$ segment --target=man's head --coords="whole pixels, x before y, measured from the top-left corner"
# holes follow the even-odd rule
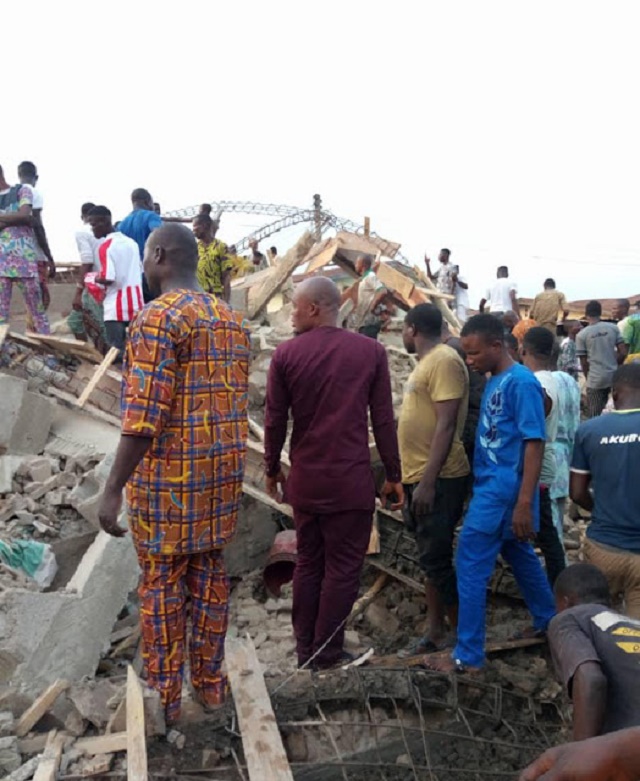
[[[500,266],[497,270],[497,278],[508,278],[509,274],[508,267],[506,266]]]
[[[568,567],[557,577],[554,588],[557,611],[560,612],[580,604],[600,604],[608,607],[610,603],[610,594],[607,580],[603,573],[594,565],[587,563],[577,563]]]
[[[214,226],[213,221],[209,215],[202,213],[200,213],[193,218],[192,227],[193,233],[196,238],[201,241],[211,240],[214,235]]]
[[[98,239],[103,238],[113,232],[112,217],[111,212],[106,206],[98,205],[92,208],[88,215],[88,221],[92,229],[94,236]]]
[[[523,339],[522,350],[521,352],[524,365],[533,371],[538,371],[548,369],[552,362],[554,350],[555,342],[554,336],[548,329],[540,327],[533,327],[527,331]]]
[[[520,355],[519,344],[517,338],[511,333],[507,333],[504,338],[505,344],[510,357],[514,362],[518,363],[522,363]]]
[[[451,253],[449,249],[445,248],[442,248],[439,254],[439,261],[444,264],[446,264],[449,262]]]
[[[153,205],[153,210],[157,215],[161,215],[161,207],[159,203],[158,202],[154,202]]]
[[[628,299],[618,299],[614,305],[612,311],[612,315],[614,320],[621,320],[629,315],[630,307],[630,303]]]
[[[357,258],[355,264],[355,269],[359,276],[363,276],[367,271],[371,269],[372,265],[372,261],[370,257],[364,255]]]
[[[583,326],[579,320],[566,320],[563,325],[563,330],[566,335],[575,340],[576,335],[581,331]]]
[[[600,320],[602,313],[602,307],[599,301],[595,300],[590,300],[587,304],[585,308],[585,315],[587,318]]]
[[[277,248],[274,246],[273,245],[270,249],[270,254],[271,252],[272,257],[277,257],[278,253]]]
[[[293,298],[292,324],[295,332],[300,334],[321,326],[336,326],[340,307],[341,296],[338,288],[333,281],[326,277],[318,276],[302,282],[295,291]]]
[[[38,180],[38,176],[36,167],[34,163],[29,161],[23,161],[18,167],[18,177],[21,184],[27,184],[35,186]]]
[[[135,188],[131,195],[131,199],[134,209],[141,209],[153,211],[153,200],[149,191],[143,188]]]
[[[89,223],[89,217],[90,213],[95,206],[95,204],[91,202],[87,202],[82,204],[81,209],[81,219],[84,224]]]
[[[479,314],[470,318],[464,326],[461,332],[462,348],[466,355],[466,362],[470,368],[482,374],[496,371],[505,356],[504,329],[501,320],[490,314]]]
[[[153,231],[147,240],[144,253],[143,266],[145,277],[153,294],[158,295],[177,283],[185,282],[188,287],[195,287],[196,283],[195,277],[198,263],[198,247],[193,233],[185,225],[174,223],[167,223]]]
[[[614,374],[612,386],[612,395],[615,406],[617,410],[623,410],[640,409],[640,362],[633,362],[623,365],[618,368]]]
[[[205,214],[209,216],[211,216],[212,210],[212,206],[208,203],[204,203],[200,205],[199,209],[199,213],[201,214]]]
[[[515,312],[510,310],[504,313],[502,317],[502,322],[505,329],[509,332],[513,330],[519,321],[519,319]]]
[[[405,348],[409,354],[417,353],[420,342],[428,341],[437,343],[441,341],[443,318],[441,312],[432,304],[424,303],[416,306],[408,312],[405,318],[402,337]]]
[[[555,280],[551,278],[548,278],[544,281],[543,285],[545,290],[553,290],[557,287],[556,286]]]

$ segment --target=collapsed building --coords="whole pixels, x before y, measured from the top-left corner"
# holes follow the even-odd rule
[[[251,324],[250,426],[243,497],[236,537],[225,553],[233,587],[226,662],[233,694],[228,707],[213,716],[204,714],[185,689],[184,726],[166,733],[158,697],[139,682],[142,665],[136,589],[139,574],[131,539],[115,539],[100,531],[97,511],[119,434],[120,374],[89,345],[61,335],[47,337],[3,331],[0,371],[0,540],[14,555],[0,558],[0,779],[146,778],[256,779],[422,779],[511,778],[540,751],[560,740],[567,726],[567,710],[540,640],[510,640],[528,619],[508,567],[500,566],[492,582],[489,616],[489,664],[482,678],[449,676],[421,669],[421,658],[398,659],[397,651],[426,628],[424,585],[413,537],[405,531],[400,514],[378,507],[359,599],[348,623],[347,648],[368,656],[366,665],[318,673],[297,669],[291,621],[291,577],[296,557],[291,508],[274,502],[264,491],[263,407],[270,358],[279,343],[291,337],[290,304],[293,272],[317,273],[331,264],[355,279],[354,261],[362,253],[381,259],[378,274],[401,309],[433,300],[456,333],[460,323],[423,272],[393,259],[400,246],[381,239],[342,232],[319,243],[307,232],[273,267],[233,282],[233,305],[245,311]],[[391,369],[395,410],[416,360],[402,350],[398,318],[383,335]],[[567,522],[567,546],[576,557],[584,528]],[[25,557],[34,548],[44,563],[36,578]],[[372,440],[372,467],[379,462]]]

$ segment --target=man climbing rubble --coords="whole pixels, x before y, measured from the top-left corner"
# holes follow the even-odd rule
[[[355,330],[359,333],[374,339],[378,338],[382,325],[381,312],[384,300],[387,294],[387,290],[375,273],[371,257],[361,256],[356,260],[355,267],[360,279],[342,295],[342,302],[351,298],[354,304],[354,310],[350,319]]]
[[[266,486],[270,496],[281,502],[283,496],[293,506],[298,552],[293,585],[293,621],[299,665],[327,668],[343,660],[344,628],[359,589],[360,575],[371,535],[375,490],[369,454],[368,412],[387,479],[380,493],[398,509],[404,501],[386,350],[375,341],[337,327],[341,295],[335,283],[324,277],[314,277],[301,284],[294,294],[292,321],[296,337],[278,346],[270,363],[266,398],[265,439]],[[289,409],[293,417],[290,476],[286,480],[279,460],[286,437]]]
[[[180,714],[188,592],[191,618],[190,677],[199,702],[210,709],[224,702],[227,686],[221,669],[227,625],[229,588],[222,550],[234,533],[242,488],[247,430],[249,336],[242,322],[224,303],[199,288],[196,277],[198,254],[196,241],[189,228],[170,223],[153,232],[146,244],[144,270],[155,298],[132,322],[123,376],[122,435],[100,510],[101,528],[118,538],[126,532],[117,523],[122,491],[126,484],[129,521],[142,573],[140,592],[144,662],[148,685],[160,692],[168,722],[174,722]]]
[[[421,566],[427,578],[426,593],[429,633],[398,655],[409,656],[441,650],[447,645],[445,613],[453,634],[457,626],[458,598],[455,572],[453,565],[453,544],[455,528],[461,519],[468,486],[469,464],[461,438],[464,429],[469,397],[469,375],[464,362],[455,350],[442,343],[442,314],[433,304],[420,304],[409,311],[405,319],[403,339],[406,350],[411,354],[417,354],[419,360],[406,385],[398,428],[405,499],[404,516],[406,528],[415,535]]]
[[[555,593],[558,613],[549,626],[549,642],[556,670],[573,704],[573,740],[581,740],[628,727],[640,726],[640,678],[638,674],[640,623],[611,610],[609,589],[606,577],[597,567],[587,563],[578,563],[567,568],[556,580]]]

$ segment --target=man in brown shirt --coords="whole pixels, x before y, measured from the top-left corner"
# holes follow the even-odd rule
[[[294,293],[292,321],[297,337],[278,346],[270,364],[266,400],[265,435],[266,488],[271,496],[281,501],[280,487],[294,511],[298,555],[294,578],[292,617],[300,666],[328,667],[342,661],[345,621],[358,594],[360,575],[369,542],[375,501],[375,488],[369,453],[368,415],[386,475],[382,496],[393,501],[394,510],[403,505],[400,463],[393,411],[390,379],[385,349],[373,339],[337,328],[341,293],[331,280],[317,276],[301,284]],[[290,454],[291,468],[286,481],[280,463],[290,409],[293,420]]]
[[[573,740],[582,740],[601,734],[640,725],[640,678],[638,665],[640,660],[640,622],[610,610],[608,581],[599,569],[587,562],[571,565],[558,576],[555,586],[556,605],[559,614],[550,622],[548,636],[555,667],[573,703]]]
[[[553,279],[549,278],[544,281],[544,291],[535,297],[530,314],[530,317],[536,322],[538,326],[546,328],[556,335],[558,316],[559,312],[562,312],[562,322],[566,320],[569,314],[568,306],[564,294],[556,289],[556,284]]]

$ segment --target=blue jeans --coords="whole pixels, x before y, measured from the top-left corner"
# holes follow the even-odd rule
[[[486,534],[464,524],[459,538],[456,561],[459,601],[458,638],[452,657],[469,666],[481,667],[485,661],[486,617],[486,600],[487,588],[498,557],[500,553],[512,569],[527,606],[533,617],[533,625],[536,630],[545,630],[556,612],[554,599],[548,580],[531,544],[518,542],[514,539],[505,539],[500,528],[496,533]]]

